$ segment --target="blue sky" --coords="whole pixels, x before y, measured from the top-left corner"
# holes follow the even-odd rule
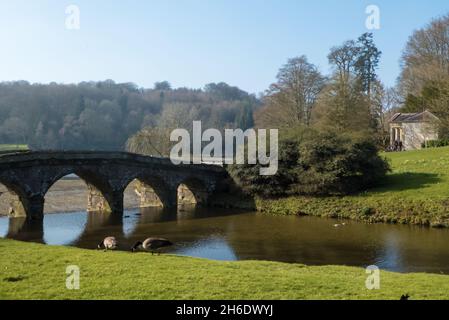
[[[325,73],[329,72],[326,57],[331,47],[349,39],[354,39],[365,32],[366,7],[371,4],[379,6],[381,17],[381,29],[374,31],[376,43],[383,52],[379,73],[382,81],[389,85],[393,85],[399,72],[399,62],[401,51],[412,32],[428,23],[432,17],[437,17],[449,12],[449,1],[445,0],[369,0],[316,0],[312,1],[298,0],[141,0],[120,1],[114,0],[71,0],[0,0],[0,81],[25,80],[32,82],[49,82],[74,83],[82,81],[112,79],[118,82],[134,82],[140,86],[151,87],[155,81],[168,80],[175,87],[183,86],[199,88],[210,82],[224,81],[253,93],[263,92],[274,81],[277,71],[289,58],[304,54]],[[68,30],[65,26],[66,15],[65,10],[70,3],[80,7],[80,30]]]

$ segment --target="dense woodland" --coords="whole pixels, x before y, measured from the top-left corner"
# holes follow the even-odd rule
[[[252,112],[260,104],[255,97],[235,87],[222,83],[206,85],[204,89],[171,88],[168,82],[156,83],[153,89],[142,89],[131,83],[118,84],[109,80],[101,82],[86,82],[75,85],[49,84],[31,84],[25,81],[0,83],[0,144],[27,144],[34,149],[124,150],[127,139],[143,128],[152,128],[160,126],[177,127],[191,126],[192,120],[202,120],[205,126],[220,128],[229,127],[252,127]]]

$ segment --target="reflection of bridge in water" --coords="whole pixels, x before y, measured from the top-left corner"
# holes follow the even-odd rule
[[[59,243],[84,248],[94,249],[100,240],[107,236],[115,236],[120,244],[121,249],[129,249],[136,241],[141,240],[149,236],[165,236],[157,232],[163,232],[164,223],[169,222],[174,222],[179,224],[183,221],[205,218],[210,217],[209,209],[202,208],[198,208],[194,206],[181,206],[177,208],[141,208],[140,211],[134,210],[126,211],[124,216],[101,212],[75,213],[76,215],[85,216],[85,221],[84,226],[76,230],[76,236],[68,242],[64,242],[70,237],[62,232],[61,235],[65,239]],[[44,219],[38,220],[28,219],[25,217],[9,218],[8,230],[5,237],[16,240],[43,243],[47,243],[46,238],[46,229],[48,226]],[[62,214],[52,214],[46,215],[47,217],[63,219],[71,214]],[[221,211],[213,216],[231,215],[236,213],[226,213]],[[184,231],[180,228],[180,235]],[[65,223],[60,225],[67,225],[67,221]]]
[[[23,241],[29,241],[41,243],[45,243],[44,238],[44,224],[43,220],[31,220],[24,217],[20,217],[18,218],[10,218],[9,220],[8,231],[6,235],[6,238]]]
[[[0,155],[0,184],[4,185],[14,197],[11,205],[10,216],[17,217],[26,217],[30,219],[42,220],[46,193],[55,182],[68,175],[74,174],[81,178],[88,186],[88,196],[87,211],[92,212],[110,212],[114,215],[122,216],[123,211],[123,193],[127,186],[134,180],[138,180],[141,207],[155,207],[174,208],[178,205],[192,203],[206,205],[211,194],[217,190],[219,183],[226,175],[225,170],[219,166],[202,164],[198,165],[175,165],[168,159],[151,157],[119,152],[26,152],[22,153]]]
[[[374,262],[379,255],[384,255],[382,245],[380,249],[375,246],[367,252],[365,243],[359,249],[351,235],[354,229],[348,229],[338,235],[332,225],[333,221],[316,218],[312,228],[307,225],[301,226],[309,218],[285,217],[262,215],[250,216],[234,211],[203,208],[187,207],[175,209],[149,208],[125,212],[125,216],[103,213],[77,213],[77,227],[64,233],[64,229],[72,220],[65,218],[68,214],[50,214],[45,217],[53,221],[61,219],[59,223],[21,218],[10,218],[7,238],[42,243],[68,245],[88,249],[96,249],[97,244],[107,236],[115,236],[119,243],[119,249],[128,251],[134,243],[151,236],[168,238],[175,243],[175,247],[167,249],[172,252],[195,256],[206,254],[197,250],[205,250],[208,258],[236,260],[255,259],[318,264],[323,261],[335,264],[346,264],[348,255],[355,261],[368,265]],[[359,224],[356,229],[356,239],[365,239],[373,227],[369,225]],[[384,256],[390,259],[393,250]],[[321,243],[321,238],[328,239]],[[319,245],[309,245],[315,242]],[[62,230],[58,230],[60,225]]]

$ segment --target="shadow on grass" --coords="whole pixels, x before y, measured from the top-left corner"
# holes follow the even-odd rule
[[[375,192],[396,191],[419,189],[434,184],[441,182],[441,180],[437,174],[425,173],[417,173],[408,172],[404,173],[397,173],[388,175],[384,180],[378,187],[369,191]]]
[[[22,276],[18,276],[16,277],[8,277],[3,279],[3,281],[8,282],[18,282],[26,279],[27,278]]]

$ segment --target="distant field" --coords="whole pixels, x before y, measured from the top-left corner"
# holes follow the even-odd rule
[[[449,227],[449,147],[381,154],[390,162],[392,171],[378,188],[372,189],[360,194],[341,197],[291,197],[273,200],[257,200],[258,210],[265,212],[284,214],[302,214],[362,220],[372,222],[406,223],[428,225],[436,227]]]
[[[18,150],[22,151],[23,150],[27,150],[29,149],[28,145],[24,144],[0,144],[0,152],[7,151],[11,151]]]

